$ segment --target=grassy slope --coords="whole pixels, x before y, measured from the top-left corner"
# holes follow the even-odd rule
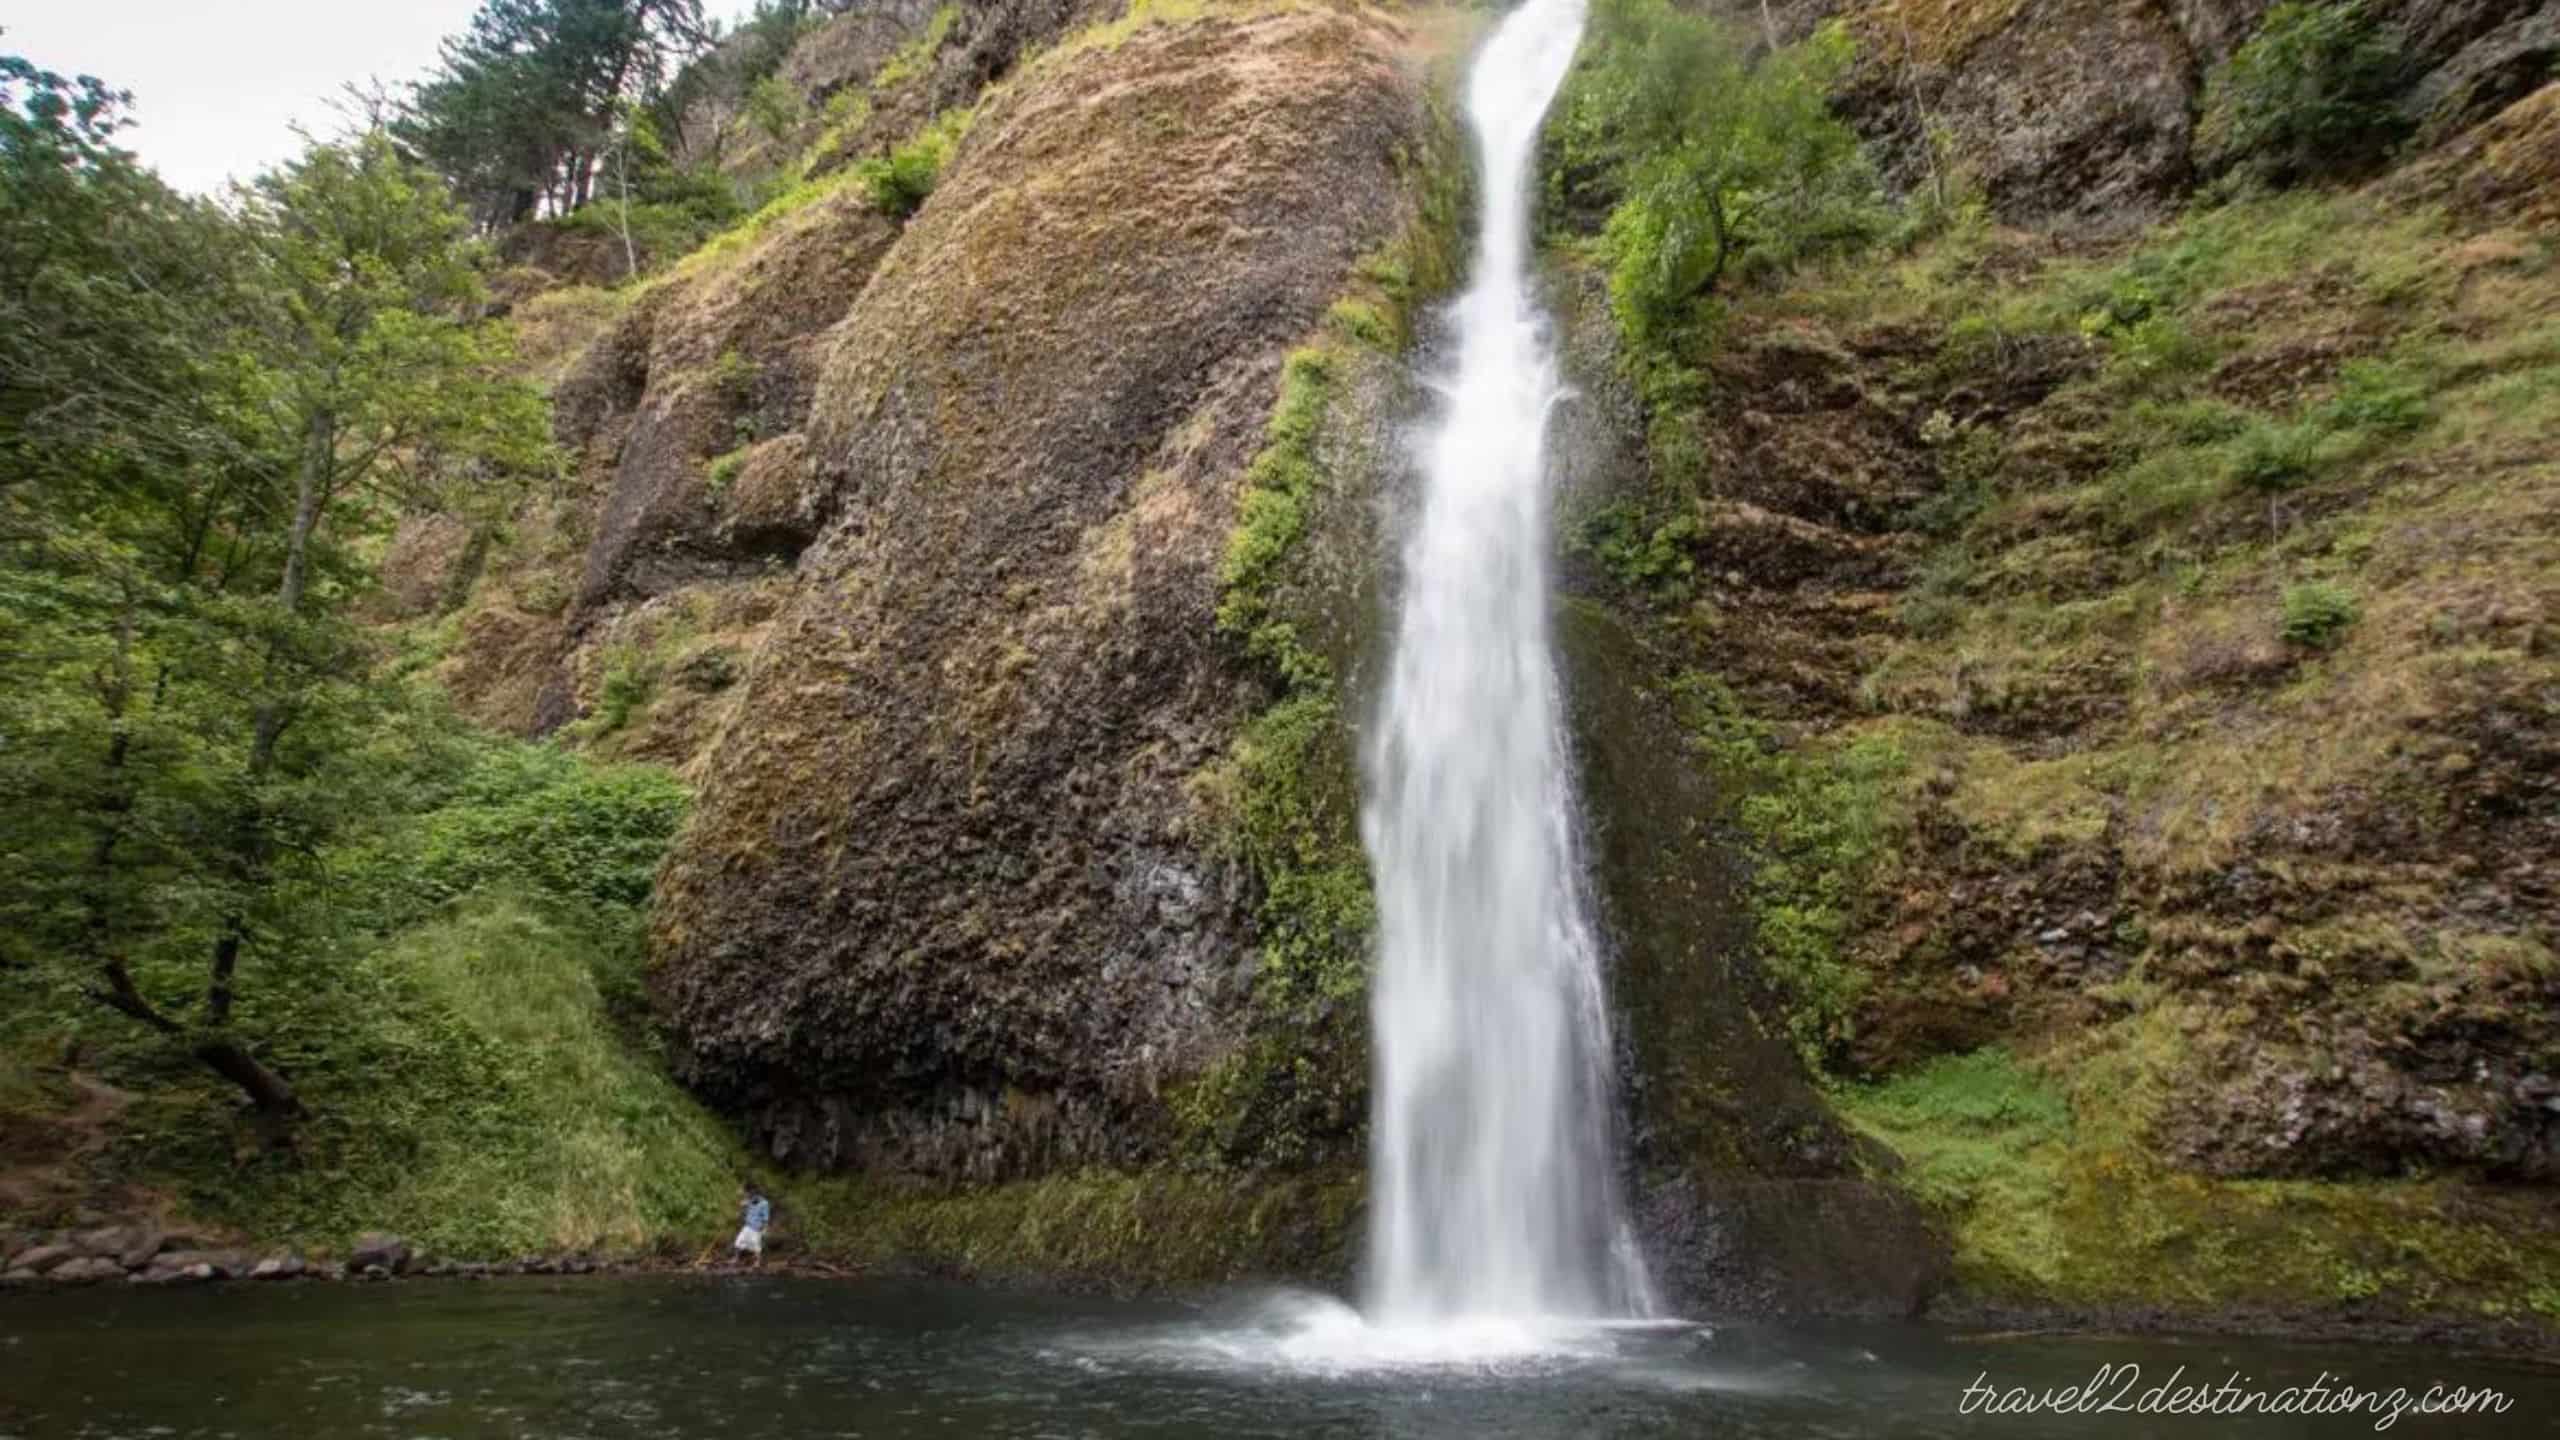
[[[1895,377],[1917,395],[1957,392],[2036,344],[2086,347],[2086,373],[2020,415],[1978,427],[1942,410],[1925,424],[1946,486],[1916,527],[1917,564],[1893,625],[1863,648],[1853,713],[1775,718],[1796,732],[1769,788],[1824,800],[1767,828],[1850,878],[1839,958],[1860,1018],[1936,1001],[1945,979],[1882,941],[1952,879],[1944,826],[1952,820],[1973,868],[2038,877],[2080,853],[2132,872],[2116,946],[2134,961],[2089,1009],[1992,1004],[2018,1049],[1940,1061],[1838,1097],[1849,1115],[1913,1160],[1912,1183],[1954,1223],[1963,1275],[1978,1295],[2174,1307],[2360,1305],[2396,1310],[2560,1317],[2560,1229],[2533,1195],[2420,1176],[2375,1181],[2215,1180],[2167,1163],[2156,1138],[2204,1057],[2288,1043],[2283,1016],[2312,1006],[2377,1031],[2450,1005],[2527,1010],[2548,994],[2554,935],[2513,903],[2458,907],[2464,864],[2328,866],[2269,838],[2360,817],[2373,794],[2447,824],[2440,784],[2471,763],[2464,727],[2479,714],[2530,710],[2560,679],[2549,637],[2560,546],[2546,519],[2560,503],[2560,247],[2527,229],[2454,225],[2439,211],[2355,193],[2304,193],[2196,212],[2129,245],[2071,254],[2040,238],[1962,226],[1893,264],[1850,263],[1739,305],[1733,329],[1925,336],[1934,354]],[[2283,923],[2275,965],[2247,966],[2190,890],[2243,861],[2294,867],[2322,920]],[[2006,950],[1964,983],[1999,992],[2035,987],[2036,956]],[[1804,894],[1762,896],[1766,925]],[[1887,1047],[1866,1057],[1893,1066],[1919,1057]]]
[[[138,1028],[69,991],[43,994],[0,1021],[0,1165],[19,1183],[11,1204],[31,1223],[69,1223],[82,1205],[117,1213],[157,1211],[268,1241],[334,1248],[364,1229],[393,1229],[446,1254],[485,1257],[586,1248],[633,1251],[722,1224],[744,1161],[732,1137],[668,1078],[647,1033],[638,990],[639,938],[633,908],[683,807],[683,792],[659,771],[593,765],[548,749],[446,735],[459,778],[438,766],[425,804],[405,809],[386,778],[386,810],[365,833],[330,851],[294,907],[294,925],[243,966],[243,1028],[258,1050],[293,1078],[314,1111],[285,1151],[272,1150],[240,1114],[233,1094]],[[81,1095],[102,1091],[117,1102],[73,1121]]]

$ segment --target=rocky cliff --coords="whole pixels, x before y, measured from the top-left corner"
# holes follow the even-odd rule
[[[801,463],[804,510],[822,527],[707,768],[714,779],[660,884],[658,977],[698,1083],[747,1112],[776,1155],[799,1162],[989,1179],[1162,1153],[1165,1093],[1229,1048],[1250,984],[1247,894],[1191,783],[1230,746],[1251,702],[1250,678],[1213,624],[1241,477],[1289,345],[1312,330],[1358,257],[1393,234],[1405,211],[1395,158],[1420,146],[1424,107],[1395,23],[1353,11],[1308,9],[1140,28],[1115,44],[1058,51],[985,102],[946,178],[829,336]]]
[[[1651,412],[1618,384],[1606,295],[1567,246],[1557,281],[1585,379],[1623,456],[1570,503],[1583,563],[1572,631],[1603,713],[1589,760],[1601,824],[1635,828],[1630,851],[1651,858],[1702,832],[1701,857],[1645,882],[1644,928],[1713,922],[1762,1037],[1828,1027],[1812,1058],[1832,1075],[1826,1107],[1771,1096],[1767,1038],[1712,1046],[1639,1008],[1640,1107],[1657,1145],[1747,1144],[1755,1117],[1794,1145],[1747,1168],[1755,1177],[1839,1173],[1830,1108],[1891,1156],[1860,1156],[1951,1224],[1960,1295],[2105,1313],[2435,1315],[2508,1325],[2554,1306],[2555,1043],[2551,630],[2553,448],[2553,251],[2538,226],[2552,175],[2549,10],[2519,5],[2397,15],[2408,145],[2361,183],[2206,203],[2193,125],[2213,62],[2253,31],[2257,10],[2028,5],[1922,15],[1846,9],[1871,42],[1846,104],[1870,124],[1912,98],[1940,128],[1934,162],[1988,204],[1943,236],[1732,291],[1696,409]],[[1669,830],[1662,746],[1681,746],[1710,818]],[[1694,495],[1653,467],[1665,439],[1704,458]],[[1893,45],[1937,46],[1929,64],[1900,68]],[[1925,185],[1927,155],[1902,148],[1904,179]],[[1621,980],[1647,983],[1640,938]],[[1721,1068],[1739,1044],[1757,1081]]]
[[[1905,1310],[1933,1299],[2126,1313],[2522,1316],[2560,1290],[2549,1197],[2554,1139],[2551,655],[2552,10],[2525,4],[2392,8],[2408,150],[2335,188],[2204,207],[2214,78],[2267,6],[2034,0],[1716,8],[1766,45],[1845,19],[1860,55],[1838,100],[1897,187],[1951,193],[1947,222],[1845,262],[1737,284],[1700,406],[1669,421],[1638,392],[1584,238],[1560,233],[1552,286],[1579,376],[1563,520],[1572,703],[1613,947],[1641,1218],[1684,1304]],[[485,722],[682,764],[700,796],[656,898],[653,983],[683,1075],[789,1166],[925,1184],[923,1200],[856,1197],[852,1232],[943,1257],[1180,1279],[1341,1259],[1367,1083],[1359,1003],[1368,915],[1349,760],[1376,617],[1430,297],[1453,275],[1464,167],[1433,93],[1467,30],[1447,12],[1340,5],[859,7],[803,43],[782,72],[808,101],[798,131],[722,154],[793,177],[768,210],[645,283],[520,300],[528,357],[550,375],[575,473],[496,545],[420,521],[393,557],[403,606],[452,610],[443,674]],[[947,149],[931,193],[902,215],[863,168],[928,135]],[[1712,480],[1668,501],[1651,452],[1671,433]],[[1827,968],[1812,1024],[1796,960],[1811,945]],[[1064,1245],[1037,1218],[1057,1206],[1103,1239]],[[1139,1234],[1198,1249],[1199,1265],[1139,1253]]]

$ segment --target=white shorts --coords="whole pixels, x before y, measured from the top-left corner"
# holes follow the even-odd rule
[[[747,1226],[739,1231],[733,1245],[733,1250],[738,1253],[760,1255],[762,1248],[762,1231]]]

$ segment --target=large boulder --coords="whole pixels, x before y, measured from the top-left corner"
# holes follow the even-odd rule
[[[67,1285],[84,1285],[121,1277],[124,1273],[123,1268],[110,1258],[99,1256],[88,1256],[67,1261],[45,1273],[53,1283]]]
[[[12,1257],[11,1268],[39,1275],[47,1274],[71,1262],[83,1258],[84,1251],[77,1243],[59,1242],[35,1246]]]
[[[350,1270],[359,1271],[378,1267],[390,1274],[397,1274],[407,1267],[412,1257],[412,1248],[403,1238],[386,1233],[374,1232],[360,1236],[350,1250],[347,1263]]]
[[[790,1161],[986,1178],[1150,1156],[1165,1139],[1163,1094],[1231,1045],[1246,992],[1249,889],[1188,782],[1228,750],[1251,701],[1240,660],[1214,633],[1220,562],[1285,350],[1312,329],[1358,257],[1387,238],[1408,208],[1397,156],[1417,153],[1427,114],[1401,26],[1374,12],[1314,7],[1143,26],[1116,43],[1064,44],[985,101],[948,173],[832,333],[805,439],[810,513],[824,518],[788,606],[748,667],[693,818],[662,875],[655,912],[655,978],[689,1079],[748,1118],[765,1148]]]

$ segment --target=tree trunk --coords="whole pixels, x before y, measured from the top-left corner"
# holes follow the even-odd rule
[[[308,1112],[289,1082],[254,1057],[244,1046],[228,1035],[211,1035],[196,1045],[193,1053],[198,1060],[245,1091],[262,1114],[283,1117],[300,1116]]]
[[[1730,259],[1731,241],[1728,217],[1723,200],[1722,183],[1718,181],[1709,185],[1706,192],[1707,208],[1711,223],[1714,246],[1713,264],[1695,293],[1703,294],[1713,291]]]
[[[112,668],[99,680],[100,700],[110,722],[111,736],[105,762],[107,778],[98,797],[93,822],[95,833],[83,902],[83,941],[90,963],[101,963],[113,952],[113,888],[115,853],[134,805],[133,787],[124,774],[132,745],[127,713],[132,693],[132,649],[136,601],[128,589],[119,621]]]
[[[626,279],[636,277],[637,270],[636,255],[629,223],[631,203],[628,175],[628,136],[626,135],[615,153],[616,168],[620,184],[620,233],[626,259]]]
[[[252,745],[244,772],[249,793],[234,844],[240,895],[225,916],[213,952],[204,1010],[208,1031],[219,1031],[230,1020],[237,963],[250,932],[246,897],[267,885],[270,855],[262,788],[271,772],[281,737],[290,722],[288,705],[278,692],[286,637],[280,635],[270,642],[261,693],[253,714]],[[287,624],[297,617],[308,581],[309,547],[323,508],[336,458],[334,415],[325,409],[313,418],[306,456],[300,472],[278,603]],[[214,1033],[197,1044],[196,1057],[243,1088],[264,1113],[300,1114],[302,1106],[288,1084],[254,1059],[236,1040]]]

